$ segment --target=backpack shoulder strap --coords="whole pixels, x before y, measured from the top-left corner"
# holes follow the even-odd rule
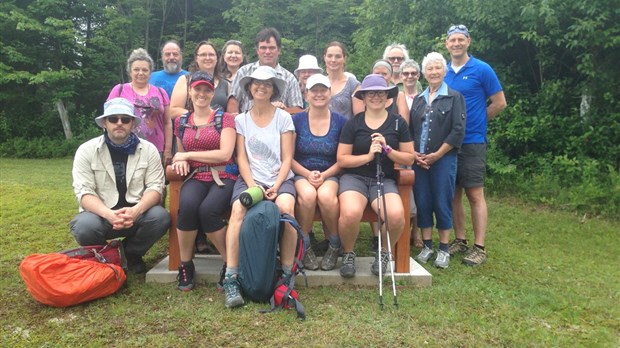
[[[163,102],[165,98],[163,93],[166,92],[163,89],[163,88],[156,86],[156,87],[158,90],[162,99],[162,103]]]
[[[187,124],[188,122],[189,112],[187,112],[180,116],[179,121],[179,138],[181,139],[181,143],[183,140],[184,132]]]
[[[223,126],[223,118],[224,110],[221,108],[217,108],[214,117],[214,125],[218,133],[221,133]]]

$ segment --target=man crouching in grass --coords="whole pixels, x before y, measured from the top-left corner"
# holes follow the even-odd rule
[[[104,104],[104,114],[95,119],[96,124],[103,129],[103,135],[86,142],[79,147],[75,155],[72,172],[74,189],[79,205],[79,214],[70,222],[70,229],[77,242],[82,246],[106,244],[107,240],[124,237],[123,245],[127,259],[128,270],[133,273],[145,273],[146,266],[142,258],[146,253],[166,232],[170,223],[170,217],[167,211],[159,205],[164,185],[164,175],[159,153],[153,144],[136,136],[132,131],[142,120],[133,114],[134,106],[125,98],[113,98]]]

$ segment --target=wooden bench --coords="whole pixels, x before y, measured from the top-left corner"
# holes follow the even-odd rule
[[[401,237],[397,243],[395,250],[393,250],[395,262],[396,272],[401,273],[410,273],[410,219],[409,215],[410,207],[410,194],[414,181],[414,172],[409,169],[404,169],[396,168],[396,178],[400,195],[402,199],[405,213],[405,226]],[[176,271],[180,264],[180,253],[177,236],[177,216],[179,205],[179,197],[184,178],[174,172],[171,166],[167,166],[166,171],[166,177],[169,182],[169,186],[168,193],[170,201],[170,205],[171,225],[169,233],[169,271]],[[362,221],[369,222],[377,222],[377,214],[367,205],[362,217]],[[314,220],[321,221],[320,213],[317,208]]]

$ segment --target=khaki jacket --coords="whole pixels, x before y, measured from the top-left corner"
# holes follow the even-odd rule
[[[107,207],[112,208],[117,204],[119,196],[116,184],[116,178],[110,153],[103,135],[83,143],[76,152],[72,169],[74,191],[79,205],[79,211],[82,212],[81,199],[85,194],[91,194],[100,198]],[[129,203],[138,203],[146,191],[157,191],[161,196],[165,184],[164,173],[159,153],[154,144],[140,138],[140,142],[134,155],[129,155],[127,160],[126,175],[127,188],[126,199]]]

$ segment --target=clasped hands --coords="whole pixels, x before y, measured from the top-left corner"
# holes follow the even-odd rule
[[[116,210],[111,210],[111,213],[106,219],[112,226],[114,230],[121,230],[131,228],[139,214],[134,207],[126,207]]]

